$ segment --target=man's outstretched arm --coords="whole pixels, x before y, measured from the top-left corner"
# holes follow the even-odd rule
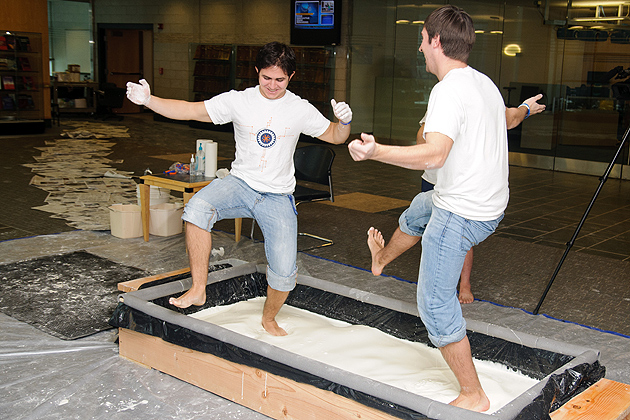
[[[205,122],[212,122],[207,112],[203,102],[190,102],[182,100],[166,99],[151,95],[149,83],[143,78],[139,83],[127,82],[127,98],[132,102],[138,105],[142,105],[170,119],[183,120],[195,120]]]
[[[364,133],[361,134],[361,139],[353,140],[348,146],[350,154],[355,161],[374,160],[410,169],[418,170],[433,169],[442,167],[452,147],[453,141],[447,136],[436,132],[426,133],[426,143],[407,146],[397,146],[385,145],[377,143],[374,136]]]
[[[530,116],[540,113],[545,110],[546,106],[543,104],[539,104],[537,101],[543,97],[542,93],[524,100],[522,104],[517,107],[506,108],[506,121],[508,130],[516,127]]]

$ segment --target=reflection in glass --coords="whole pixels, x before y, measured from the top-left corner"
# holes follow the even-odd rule
[[[630,16],[630,6],[596,6],[584,1],[561,2],[501,1],[482,1],[468,0],[457,3],[473,17],[478,38],[468,63],[489,76],[499,87],[507,106],[517,106],[528,97],[543,93],[547,111],[530,119],[508,133],[511,164],[600,175],[614,154],[621,138],[630,123]],[[425,71],[423,55],[418,51],[421,39],[422,22],[440,3],[427,5],[416,1],[366,1],[353,9],[351,39],[350,98],[355,114],[354,129],[374,133],[380,140],[398,144],[412,144],[427,103],[429,94],[437,79]],[[627,148],[622,154],[621,163],[628,164]]]

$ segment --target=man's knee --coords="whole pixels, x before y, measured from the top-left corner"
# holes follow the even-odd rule
[[[461,341],[466,335],[466,324],[464,318],[455,316],[453,319],[447,320],[443,318],[435,318],[432,316],[425,313],[421,318],[427,329],[429,340],[438,348],[443,347],[449,344]]]
[[[267,281],[270,287],[275,290],[282,292],[290,292],[296,287],[297,268],[294,264],[294,267],[288,275],[282,275],[282,273],[277,273],[269,266],[267,266]]]
[[[212,204],[208,203],[203,200],[193,197],[186,205],[181,219],[188,224],[191,224],[207,231],[211,231],[218,218],[218,213],[216,209]]]

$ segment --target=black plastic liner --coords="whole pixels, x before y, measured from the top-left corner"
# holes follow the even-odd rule
[[[111,325],[158,337],[168,342],[202,352],[209,353],[229,361],[260,369],[279,376],[327,390],[403,419],[429,419],[425,415],[275,361],[238,347],[156,318],[120,303],[110,319]],[[426,329],[418,317],[299,284],[289,295],[286,303],[334,319],[373,327],[395,337],[432,346],[428,338]],[[468,335],[473,355],[476,359],[498,362],[535,379],[541,380],[575,358],[574,357],[540,349],[533,348],[483,334],[469,331]],[[597,363],[591,365],[587,364],[568,369],[562,375],[553,375],[541,394],[521,412],[518,418],[523,420],[548,418],[549,410],[556,408],[604,376],[605,369]],[[168,304],[169,296],[161,297],[150,302],[184,314],[191,314],[210,307],[227,305],[257,297],[266,296],[267,284],[264,274],[258,272],[209,284],[206,288],[206,303],[202,306],[183,309]]]
[[[514,420],[544,420],[551,419],[549,413],[555,411],[567,402],[574,396],[584,391],[597,381],[605,376],[605,368],[597,362],[590,364],[585,363],[566,370],[560,375],[552,375],[539,396],[535,398],[533,402],[523,409]]]

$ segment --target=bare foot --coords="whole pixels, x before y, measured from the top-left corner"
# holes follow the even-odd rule
[[[270,334],[274,336],[284,336],[288,335],[286,331],[278,325],[276,321],[275,320],[267,321],[263,320],[262,323],[263,328]]]
[[[371,270],[374,276],[378,276],[382,273],[384,266],[377,262],[377,255],[385,246],[385,241],[383,238],[382,233],[373,227],[370,227],[367,233],[368,237],[367,243],[372,257],[372,263]]]
[[[205,303],[206,299],[205,289],[204,288],[200,294],[190,289],[183,295],[177,298],[170,297],[169,302],[170,304],[180,308],[186,308],[192,305],[199,306],[203,305]]]
[[[467,409],[472,411],[481,412],[487,411],[490,407],[490,402],[483,390],[481,394],[476,394],[468,396],[465,396],[461,393],[456,399],[449,403],[451,405],[462,408]]]
[[[470,288],[462,287],[460,284],[459,297],[459,302],[462,304],[468,304],[473,302],[474,301],[474,297],[472,292]]]

